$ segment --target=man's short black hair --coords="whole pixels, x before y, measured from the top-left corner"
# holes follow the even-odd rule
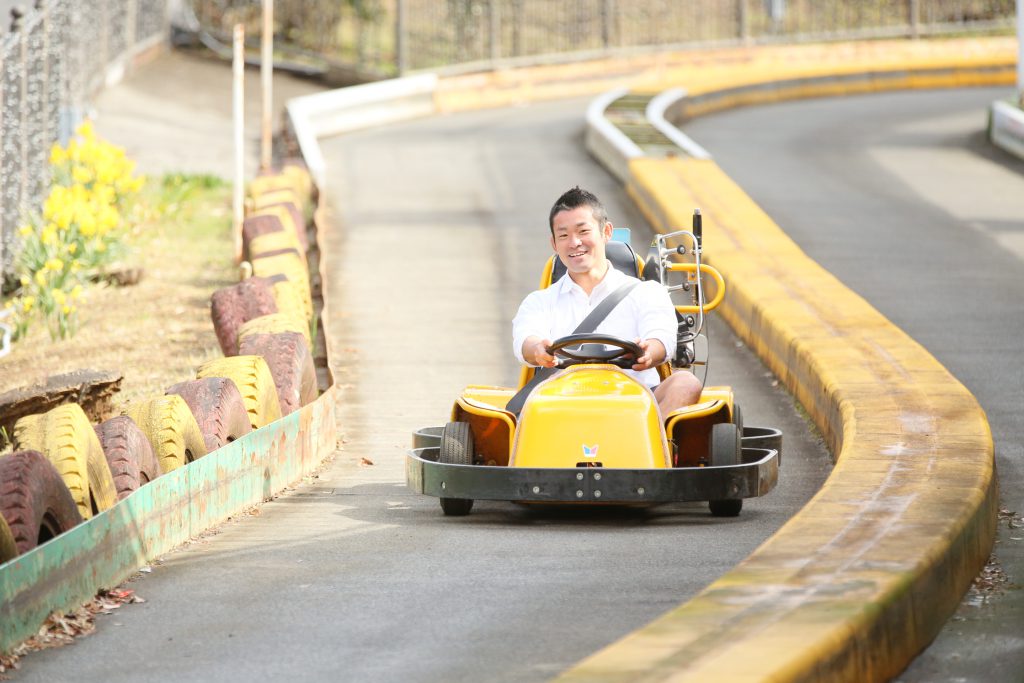
[[[553,234],[553,218],[562,211],[571,211],[584,206],[590,207],[599,227],[602,228],[608,222],[607,211],[598,198],[590,192],[577,186],[562,194],[556,201],[550,210],[549,219],[549,228]]]

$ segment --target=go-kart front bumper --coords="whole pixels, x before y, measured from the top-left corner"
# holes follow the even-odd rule
[[[717,467],[688,467],[656,469],[584,468],[527,468],[499,466],[445,464],[437,462],[440,447],[433,441],[440,437],[435,427],[415,433],[413,450],[408,453],[406,461],[406,484],[416,492],[440,498],[480,500],[498,500],[541,503],[576,502],[615,504],[649,504],[673,502],[743,499],[764,495],[774,488],[778,478],[780,435],[776,430],[759,430],[768,433],[758,437],[745,435],[741,464]],[[747,446],[748,441],[755,442],[760,446]]]

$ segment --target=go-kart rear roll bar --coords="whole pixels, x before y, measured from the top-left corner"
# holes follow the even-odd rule
[[[671,285],[668,280],[670,272],[684,272],[694,274],[693,293],[694,305],[675,306],[680,315],[697,314],[697,319],[689,324],[691,340],[699,335],[703,328],[705,313],[717,307],[725,297],[725,282],[721,274],[711,266],[702,263],[702,216],[699,208],[694,210],[692,231],[680,230],[656,236],[651,249],[657,253],[659,280],[669,293],[684,290],[689,291],[690,285],[689,281],[676,285]],[[668,260],[674,255],[684,255],[688,252],[685,245],[670,248],[666,246],[668,240],[682,236],[689,237],[691,245],[690,250],[694,259],[694,263],[679,263]],[[705,302],[702,278],[704,274],[710,275],[716,284],[716,292],[711,302]]]

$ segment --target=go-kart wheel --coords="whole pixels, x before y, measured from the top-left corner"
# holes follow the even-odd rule
[[[452,422],[446,424],[442,432],[438,462],[445,464],[472,465],[473,461],[474,446],[472,433],[469,424],[464,422]],[[463,516],[468,515],[472,508],[474,500],[470,499],[440,498],[440,505],[445,516]]]
[[[710,460],[711,466],[727,466],[741,464],[741,433],[736,423],[722,423],[713,425],[711,433],[710,446]],[[734,517],[739,515],[743,504],[743,499],[709,500],[709,507],[712,515],[718,517]],[[735,417],[740,417],[738,406],[734,412]]]

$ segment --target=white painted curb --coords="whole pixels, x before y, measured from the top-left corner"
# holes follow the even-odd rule
[[[676,127],[665,119],[664,114],[672,104],[687,97],[687,92],[681,88],[673,88],[660,93],[649,102],[645,112],[645,116],[652,126],[692,157],[699,159],[711,159],[711,154],[705,149],[686,135]]]
[[[1010,103],[1002,101],[995,101],[990,108],[991,121],[989,135],[993,144],[1018,157],[1024,159],[1024,111]]]
[[[642,157],[643,153],[641,149],[606,118],[604,113],[609,105],[629,92],[627,88],[619,88],[606,93],[594,99],[588,107],[586,114],[585,147],[607,169],[625,184],[629,178],[629,161],[634,158]]]
[[[310,173],[321,190],[326,187],[326,166],[317,139],[361,129],[435,114],[434,94],[438,79],[435,73],[420,75],[343,88],[291,99],[285,105],[290,124]]]

